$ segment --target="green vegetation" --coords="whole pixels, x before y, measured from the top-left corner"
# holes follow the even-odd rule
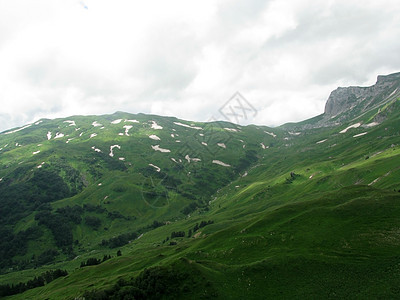
[[[32,289],[43,286],[47,284],[60,277],[68,276],[68,272],[64,270],[57,269],[55,270],[48,271],[33,279],[25,283],[21,282],[11,285],[7,284],[3,285],[0,285],[0,296],[3,297],[22,293],[27,290]]]
[[[322,117],[277,128],[258,126],[236,126],[227,122],[191,123],[173,118],[119,113],[103,116],[71,117],[78,126],[71,126],[63,119],[49,120],[9,135],[0,134],[0,274],[1,295],[16,299],[71,299],[82,297],[86,299],[192,299],[329,298],[399,298],[400,194],[400,146],[400,101],[386,100],[384,96],[372,103],[377,106],[364,115],[351,116],[351,121],[335,126],[313,127]],[[50,282],[41,275],[54,269],[65,270],[68,274]],[[47,132],[62,132],[66,137],[47,140]],[[358,122],[363,124],[342,134],[338,132]],[[364,123],[378,119],[380,123],[367,128]],[[154,150],[155,145],[171,152]],[[153,121],[164,129],[152,128]],[[173,122],[183,123],[194,128],[180,126]],[[124,125],[132,126],[126,135]],[[120,118],[120,124],[110,123]],[[294,132],[299,127],[308,129]],[[93,126],[94,121],[103,126]],[[159,139],[150,139],[155,134]]]

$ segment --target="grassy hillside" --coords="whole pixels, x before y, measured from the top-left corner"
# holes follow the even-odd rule
[[[400,149],[399,100],[395,99],[360,117],[340,125],[293,132],[290,128],[244,127],[226,123],[195,123],[164,117],[118,113],[106,116],[76,117],[54,120],[43,120],[21,130],[0,135],[0,197],[2,230],[2,273],[0,283],[4,285],[28,281],[48,270],[65,269],[69,274],[44,285],[15,295],[9,299],[70,299],[83,296],[87,299],[120,299],[124,297],[165,299],[242,298],[395,298],[399,297],[400,192]],[[96,265],[81,266],[90,259],[102,259],[109,255],[113,257]],[[381,120],[371,125],[371,120]]]

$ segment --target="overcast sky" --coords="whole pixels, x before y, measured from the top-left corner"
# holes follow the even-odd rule
[[[44,117],[51,118],[87,114],[105,114],[120,111],[168,115],[190,120],[206,121],[212,118],[224,119],[219,110],[236,91],[240,92],[257,111],[257,115],[241,122],[275,126],[291,121],[300,121],[322,113],[330,92],[338,86],[359,85],[373,85],[377,75],[400,71],[400,4],[398,0],[281,0],[277,1],[243,0],[159,0],[136,1],[128,0],[0,0],[0,131],[29,123]]]

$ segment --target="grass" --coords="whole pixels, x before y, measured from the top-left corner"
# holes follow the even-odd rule
[[[26,281],[48,269],[63,268],[70,274],[43,287],[10,297],[14,299],[74,299],[88,290],[100,290],[110,288],[122,278],[128,280],[141,274],[146,269],[160,266],[190,273],[195,284],[169,298],[227,298],[231,299],[288,298],[398,298],[400,291],[397,287],[400,280],[398,248],[400,243],[400,198],[398,178],[400,171],[398,112],[396,108],[385,122],[376,127],[351,129],[346,134],[338,134],[346,126],[310,129],[295,137],[282,128],[275,129],[253,126],[241,127],[238,133],[230,133],[226,141],[225,124],[215,124],[215,135],[210,135],[207,147],[198,142],[198,131],[172,124],[178,119],[153,116],[121,114],[98,117],[73,117],[81,131],[63,124],[64,119],[44,122],[15,134],[0,137],[1,145],[21,139],[27,143],[0,153],[0,178],[5,177],[25,163],[35,166],[53,157],[55,161],[66,159],[69,165],[80,171],[87,185],[84,190],[73,197],[51,203],[53,209],[74,205],[93,204],[106,208],[108,212],[117,211],[131,219],[110,219],[106,213],[85,213],[81,216],[93,215],[101,219],[101,227],[95,231],[83,223],[74,227],[72,236],[80,242],[74,248],[77,258],[71,261],[61,254],[54,264],[26,270],[9,272],[0,276],[0,283]],[[162,206],[149,205],[142,193],[146,180],[145,167],[150,163],[155,164],[168,174],[182,181],[181,186],[192,195],[181,194],[178,189],[156,186],[168,197]],[[155,220],[168,223],[160,228],[144,230],[143,236],[120,248],[108,249],[99,245],[102,239],[109,239],[119,234],[143,229]],[[211,163],[212,157],[236,166],[245,155],[246,150],[255,150],[258,160],[240,173]],[[107,125],[102,129],[91,125],[95,120],[103,124],[121,118],[140,120],[129,132],[131,136],[117,136],[123,125]],[[209,220],[215,223],[199,229],[194,237],[175,238],[176,246],[164,241],[175,231],[188,231],[200,222]],[[41,240],[30,242],[25,259],[47,247],[54,247],[50,231],[46,230]],[[66,144],[64,139],[46,141],[45,133],[59,130],[74,135],[84,131],[81,141],[78,137]],[[97,266],[79,268],[80,262],[92,257],[100,258],[112,254],[112,259]],[[34,212],[12,226],[16,233],[35,224]],[[185,215],[180,211],[189,204],[203,199],[209,205]],[[169,154],[155,152],[149,147],[155,143],[147,137],[151,134],[158,134],[160,147],[172,150]],[[184,161],[187,152],[193,158],[201,155],[202,163],[182,163],[181,169],[170,157]],[[179,139],[189,143],[190,149],[183,150],[170,133],[179,134]],[[109,145],[121,144],[112,160],[108,155]],[[151,129],[149,119],[164,127],[162,131]],[[31,156],[41,142],[41,154]],[[92,145],[102,150],[104,157],[92,150]],[[368,130],[368,135],[357,138],[352,136]],[[216,146],[216,142],[226,142],[227,149]],[[269,136],[264,131],[274,132],[278,137]],[[261,142],[272,147],[262,150]],[[89,139],[90,133],[98,133],[97,137]],[[117,249],[124,254],[115,258]],[[125,162],[117,161],[118,157],[125,157]],[[298,175],[292,178],[291,171]]]

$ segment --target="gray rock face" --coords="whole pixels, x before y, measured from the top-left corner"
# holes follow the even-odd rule
[[[380,75],[377,79],[377,83],[375,85],[368,87],[348,87],[344,88],[340,87],[333,91],[330,95],[327,101],[324,114],[328,117],[333,117],[358,107],[361,113],[373,105],[385,100],[383,98],[390,95],[399,85],[400,81],[400,73],[395,73],[390,75],[384,76]]]
[[[355,86],[349,87],[340,87],[332,91],[326,103],[324,113],[311,119],[295,124],[285,124],[281,126],[284,128],[294,130],[310,129],[315,128],[334,126],[340,125],[354,120],[362,116],[366,113],[396,99],[400,98],[400,72],[384,76],[381,75],[377,77],[377,81],[375,85],[368,87],[359,87]],[[375,122],[380,122],[379,118],[386,118],[378,113],[375,117]]]

